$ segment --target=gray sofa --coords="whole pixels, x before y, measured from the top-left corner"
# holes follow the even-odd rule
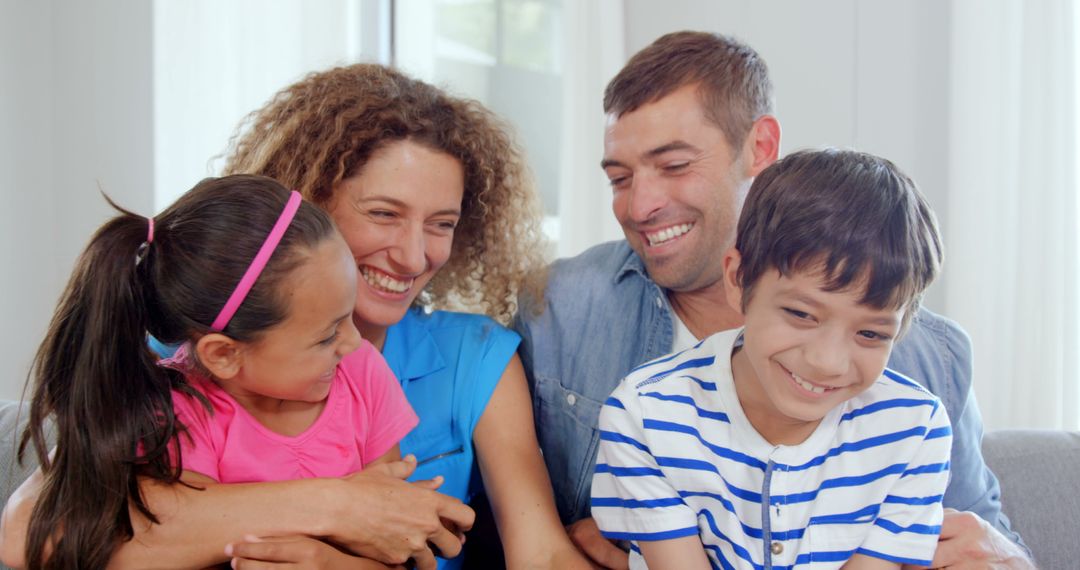
[[[1001,481],[1005,511],[1032,550],[1040,567],[1046,570],[1072,570],[1080,567],[1080,519],[1076,518],[1080,512],[1080,433],[1036,430],[1004,430],[988,433],[984,439],[983,448],[986,460]],[[14,460],[15,443],[26,418],[16,402],[0,400],[0,502],[6,503],[8,496],[28,474],[31,467],[17,465]]]

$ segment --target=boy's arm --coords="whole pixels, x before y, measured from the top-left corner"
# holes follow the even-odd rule
[[[696,543],[703,557],[696,512],[687,505],[658,464],[653,454],[664,454],[664,437],[649,439],[643,425],[643,413],[637,392],[627,378],[610,396],[602,407],[599,420],[600,442],[591,491],[591,505],[593,517],[606,538],[631,541],[661,543],[660,550],[685,547],[689,543]],[[685,538],[692,540],[666,543]]]
[[[942,499],[949,477],[949,462],[952,432],[947,413],[940,401],[934,400],[934,406],[924,424],[926,431],[917,447],[906,461],[903,472],[890,488],[866,537],[855,553],[897,564],[929,565],[937,546],[943,516]],[[858,566],[865,563],[855,562],[855,568],[877,566]]]
[[[673,569],[684,570],[709,570],[711,567],[705,554],[703,545],[698,534],[674,539],[654,541],[640,541],[639,546],[649,568],[656,570]],[[867,569],[876,568],[868,566]]]
[[[861,554],[856,554],[842,566],[842,570],[896,570],[901,568],[901,564]]]

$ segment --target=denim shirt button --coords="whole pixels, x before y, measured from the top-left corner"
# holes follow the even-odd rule
[[[570,406],[574,406],[576,402],[576,396],[573,394],[569,394],[565,397],[567,402]]]
[[[660,296],[658,296],[657,295],[656,300],[657,307],[662,309],[663,308],[663,304],[662,300]]]

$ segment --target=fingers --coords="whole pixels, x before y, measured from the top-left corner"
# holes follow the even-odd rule
[[[413,474],[417,465],[415,455],[409,454],[400,460],[381,463],[364,470],[368,472],[376,472],[402,480],[406,479]]]
[[[458,530],[467,531],[471,529],[475,521],[475,512],[468,506],[456,499],[445,495],[441,495],[442,503],[438,509],[439,516],[444,520],[452,523]]]
[[[568,527],[568,534],[574,545],[594,563],[604,568],[609,568],[619,570],[627,569],[629,565],[629,559],[628,554],[603,537],[594,519],[588,518],[576,522]]]
[[[413,554],[412,559],[415,565],[415,570],[437,570],[437,560],[433,552],[429,549],[425,549],[422,551]]]
[[[443,484],[445,480],[443,476],[439,475],[429,480],[425,480],[412,482],[413,485],[426,489],[434,491],[438,489]]]
[[[456,533],[456,529],[452,531],[444,527],[436,531],[433,535],[429,537],[429,542],[433,549],[441,556],[445,558],[452,558],[458,555],[461,551],[463,543],[463,536]]]

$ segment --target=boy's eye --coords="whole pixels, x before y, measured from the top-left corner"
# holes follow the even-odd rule
[[[794,309],[788,308],[783,308],[784,311],[791,316],[801,320],[807,320],[811,318],[811,317],[808,313]]]
[[[885,341],[890,339],[891,337],[887,335],[874,331],[868,330],[863,330],[856,333],[860,336],[868,340],[877,341]]]

